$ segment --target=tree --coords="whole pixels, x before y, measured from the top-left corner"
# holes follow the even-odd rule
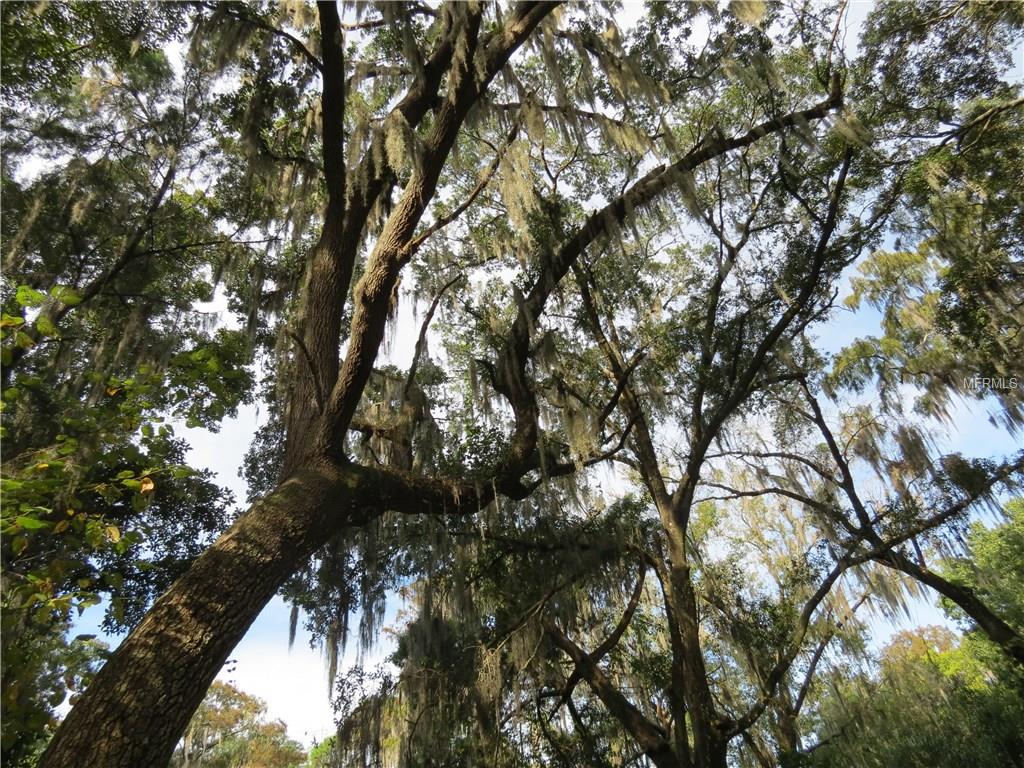
[[[842,273],[901,226],[912,210],[914,174],[927,165],[937,141],[955,145],[957,179],[988,179],[1000,154],[974,151],[999,132],[1014,136],[1017,92],[1001,80],[1002,61],[1021,25],[1015,8],[964,3],[945,14],[929,6],[882,5],[866,29],[864,57],[846,62],[838,41],[840,7],[821,11],[759,3],[654,5],[632,30],[621,30],[608,9],[547,3],[345,6],[327,2],[316,7],[256,4],[191,5],[190,63],[218,95],[200,145],[168,151],[148,174],[134,237],[111,249],[59,242],[49,271],[47,243],[16,240],[33,210],[27,205],[11,240],[40,311],[11,314],[10,376],[39,367],[67,382],[75,369],[37,340],[90,321],[122,322],[95,301],[112,273],[165,297],[158,274],[124,274],[152,261],[180,281],[175,239],[208,233],[185,249],[214,275],[236,265],[227,289],[246,318],[248,350],[268,371],[261,385],[272,417],[246,462],[256,502],[161,595],[93,681],[53,738],[41,766],[165,763],[218,669],[264,604],[282,587],[336,652],[358,601],[364,643],[375,635],[386,590],[416,582],[419,610],[398,655],[408,673],[359,705],[340,750],[356,757],[398,743],[404,761],[545,761],[578,764],[645,759],[657,766],[725,766],[731,752],[764,762],[800,751],[799,719],[821,660],[864,597],[899,602],[903,575],[938,584],[905,550],[927,535],[940,539],[1021,473],[1021,457],[981,461],[929,455],[925,431],[893,407],[876,415],[850,401],[849,388],[876,383],[870,365],[830,367],[811,334],[831,312]],[[402,281],[426,307],[411,364],[401,368],[378,361]],[[196,374],[181,387],[219,418],[248,393],[248,381]],[[989,301],[965,314],[953,300],[945,334],[977,332],[998,342],[1012,331]],[[208,373],[245,370],[236,345],[205,336],[186,358]],[[988,606],[953,591],[1010,655],[1019,651],[1020,635]],[[713,543],[735,521],[754,532],[722,561]],[[600,510],[599,466],[620,465],[620,491]],[[141,327],[180,354],[183,340],[143,312]],[[174,382],[175,367],[127,357],[125,379],[148,362],[160,381]],[[152,224],[165,202],[186,204],[166,228]],[[861,477],[870,468],[884,480],[881,491],[866,498]],[[990,237],[980,245],[998,266],[1006,243]],[[191,179],[172,171],[181,153],[196,160]],[[964,213],[949,220],[969,230],[988,220]],[[948,297],[982,276],[945,282]],[[234,249],[248,232],[269,247]],[[144,157],[115,145],[110,156]],[[992,221],[1010,215],[993,202]]]
[[[1,700],[3,705],[2,728],[2,753],[5,764],[12,766],[33,766],[58,722],[55,709],[69,697],[72,704],[102,662],[108,650],[105,644],[89,636],[78,636],[69,640],[59,625],[47,624],[47,632],[18,633],[16,613],[5,608],[3,632],[8,636],[17,635],[20,642],[5,644],[2,662],[3,676]]]
[[[834,695],[828,703],[836,730],[824,734],[806,764],[816,766],[843,765],[866,766],[899,764],[909,766],[957,766],[968,762],[981,766],[1019,765],[1023,748],[1019,726],[1024,701],[1020,697],[1019,679],[993,675],[984,650],[979,651],[975,638],[960,639],[941,627],[927,627],[898,634],[882,652],[879,680],[861,677],[837,682]]]
[[[171,762],[171,766],[208,766],[219,768],[294,768],[305,761],[306,756],[300,745],[288,738],[284,724],[279,721],[265,722],[266,703],[245,693],[229,684],[215,681],[186,729],[183,739]]]
[[[0,337],[4,370],[2,559],[4,691],[18,691],[4,711],[33,711],[34,717],[5,719],[4,760],[14,760],[7,746],[35,741],[52,731],[50,712],[91,668],[54,677],[47,671],[46,654],[73,656],[79,642],[63,653],[65,631],[74,614],[108,596],[107,629],[128,629],[227,523],[232,497],[210,481],[210,473],[185,466],[185,446],[167,422],[175,416],[213,427],[247,397],[251,384],[243,333],[210,329],[191,307],[213,289],[195,270],[245,248],[217,232],[207,199],[174,190],[174,179],[194,172],[210,136],[200,74],[190,69],[176,91],[174,69],[160,48],[181,33],[181,19],[167,7],[151,12],[131,3],[103,10],[89,4],[59,5],[46,9],[17,4],[3,8],[4,42],[4,280]],[[61,58],[69,67],[23,66],[40,51]]]
[[[330,736],[322,742],[316,744],[311,748],[307,757],[307,764],[308,768],[330,768],[333,758],[336,742],[336,736]]]
[[[1006,521],[990,529],[980,522],[972,523],[967,535],[967,549],[969,556],[947,558],[939,569],[950,582],[970,590],[1002,616],[1019,632],[1024,628],[1024,608],[1020,587],[1024,579],[1024,500],[1018,498],[1010,501],[1005,507]],[[954,601],[944,597],[943,604],[950,616],[962,621],[966,620],[968,631],[982,639],[987,639],[987,633],[974,621],[972,616]]]

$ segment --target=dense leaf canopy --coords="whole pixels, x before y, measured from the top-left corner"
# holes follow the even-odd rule
[[[39,766],[166,764],[183,734],[184,761],[223,689],[188,723],[221,665],[268,599],[282,593],[325,650],[342,720],[326,760],[341,766],[742,766],[922,763],[920,739],[945,738],[994,765],[1012,755],[1024,642],[1019,601],[1021,562],[1018,505],[992,530],[1023,476],[1024,453],[954,454],[948,446],[965,403],[994,408],[993,422],[1015,436],[1024,420],[1022,289],[1024,102],[1009,70],[1024,29],[1019,3],[798,3],[737,1],[647,4],[346,2],[12,3],[3,4],[3,425],[4,761],[31,763],[52,734],[51,709],[64,692],[42,660],[50,647],[68,654],[68,689],[90,682],[42,754]],[[250,490],[247,511],[189,460],[180,425],[214,430],[246,403],[259,403],[262,425],[237,462]],[[928,629],[900,635],[875,658],[872,633],[928,589],[938,592],[967,634]],[[134,630],[94,677],[98,650],[64,639],[77,611],[106,599],[106,627]],[[390,664],[338,671],[350,635],[364,652],[381,640],[387,602],[405,606]],[[833,341],[847,317],[865,328],[850,343]],[[926,728],[921,701],[936,702]]]

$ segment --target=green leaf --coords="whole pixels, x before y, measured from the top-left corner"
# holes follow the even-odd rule
[[[114,503],[120,498],[121,492],[117,487],[111,484],[104,484],[96,488],[107,503]]]
[[[26,285],[20,285],[17,289],[15,298],[18,304],[23,307],[34,307],[39,306],[47,299],[45,294]]]
[[[81,298],[75,290],[67,286],[57,285],[50,289],[49,294],[55,299],[68,306],[75,306],[81,303]]]
[[[59,336],[59,331],[56,326],[50,318],[44,314],[39,316],[35,323],[35,326],[39,333],[45,337],[52,338]]]
[[[49,521],[41,520],[37,518],[26,516],[18,516],[15,520],[17,525],[26,530],[38,530],[51,527],[53,525]]]
[[[102,601],[98,595],[94,594],[83,596],[78,603],[78,607],[80,614],[84,611],[84,609],[98,604]]]
[[[97,520],[91,520],[86,524],[85,533],[85,538],[90,547],[96,549],[103,545],[105,541],[105,529]]]

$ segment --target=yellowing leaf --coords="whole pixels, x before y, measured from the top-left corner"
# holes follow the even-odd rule
[[[143,494],[154,492],[155,488],[155,484],[151,477],[142,477],[139,492]]]
[[[110,525],[105,528],[106,538],[107,536],[108,540],[114,543],[118,542],[121,538],[121,533],[117,526]]]

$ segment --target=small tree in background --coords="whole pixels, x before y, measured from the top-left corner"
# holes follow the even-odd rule
[[[307,758],[300,744],[287,737],[285,725],[280,721],[266,722],[266,703],[261,699],[248,695],[230,684],[215,681],[193,717],[171,762],[173,768],[188,768],[195,766],[214,768],[298,768]]]

